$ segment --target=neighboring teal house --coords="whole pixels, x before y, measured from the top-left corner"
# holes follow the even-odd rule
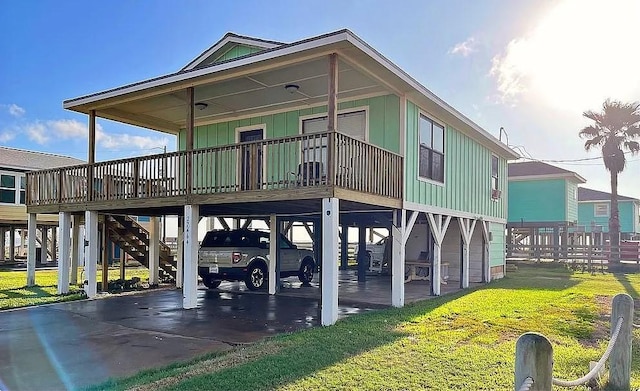
[[[265,219],[275,233],[286,223],[301,221],[312,225],[318,251],[316,260],[321,266],[321,324],[334,324],[338,314],[338,227],[356,226],[360,229],[383,227],[389,230],[393,242],[390,295],[393,306],[404,306],[405,269],[419,263],[430,268],[430,283],[408,282],[424,292],[439,296],[445,273],[462,287],[505,275],[505,229],[507,222],[507,161],[519,157],[511,149],[438,97],[350,31],[342,30],[286,44],[229,33],[176,73],[65,101],[64,108],[89,115],[90,156],[96,116],[176,135],[179,152],[85,165],[81,168],[33,173],[28,177],[33,190],[28,197],[29,213],[85,214],[90,252],[97,248],[93,225],[99,214],[120,213],[150,216],[179,215],[183,218],[184,256],[177,268],[184,267],[183,308],[197,307],[197,257],[198,219],[202,216]],[[86,194],[69,185],[52,195],[37,185],[59,178],[73,185],[74,176],[105,177],[115,172],[103,191]],[[278,249],[271,245],[269,260],[249,267],[269,274],[269,294],[277,293]],[[89,297],[94,283],[89,270]]]
[[[576,173],[546,163],[533,161],[510,163],[508,167],[508,195],[509,201],[508,206],[507,243],[516,244],[566,244],[570,227],[575,227],[578,222],[578,184],[587,183],[585,179]]]
[[[609,232],[610,204],[610,193],[580,187],[578,190],[578,225],[584,228],[585,232]],[[618,195],[618,205],[620,225],[621,240],[633,239],[640,240],[640,200],[630,197]]]

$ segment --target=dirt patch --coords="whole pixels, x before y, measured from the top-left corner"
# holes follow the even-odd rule
[[[600,295],[596,295],[595,300],[599,311],[598,318],[594,320],[594,329],[589,339],[581,339],[580,342],[584,347],[595,348],[599,347],[601,341],[608,341],[610,334],[610,326],[611,302],[612,298],[610,296]]]

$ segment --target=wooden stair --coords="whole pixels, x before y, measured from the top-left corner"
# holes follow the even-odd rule
[[[149,268],[149,232],[131,217],[123,215],[105,215],[105,225],[111,241],[119,246],[124,252],[143,265]],[[169,246],[160,240],[159,272],[161,280],[170,280],[175,281],[177,273],[177,265],[176,261],[172,255]]]

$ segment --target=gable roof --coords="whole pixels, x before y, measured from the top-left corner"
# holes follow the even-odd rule
[[[6,168],[24,171],[38,170],[45,169],[85,164],[86,162],[71,157],[41,152],[17,149],[6,147],[0,147],[0,168]]]
[[[580,183],[586,183],[586,180],[575,172],[560,168],[543,162],[535,161],[530,161],[528,162],[516,162],[508,164],[508,175],[509,179],[518,178],[543,179],[558,178],[567,178],[574,179]]]
[[[87,114],[90,110],[103,109],[100,116],[118,121],[175,134],[181,129],[177,124],[159,120],[145,115],[132,115],[116,108],[109,113],[104,109],[142,97],[148,98],[165,94],[171,94],[178,90],[201,85],[211,82],[230,79],[235,75],[245,74],[254,69],[262,70],[274,64],[293,62],[295,58],[307,59],[338,52],[358,63],[366,61],[369,65],[366,72],[382,82],[384,86],[399,95],[405,95],[414,102],[427,109],[437,110],[442,120],[485,145],[495,152],[509,159],[519,158],[518,154],[491,134],[437,96],[349,30],[345,29],[287,44],[283,44],[255,53],[201,67],[189,68],[211,50],[215,50],[215,46],[206,51],[182,70],[174,73],[84,96],[63,101],[63,108]]]
[[[181,69],[180,72],[186,71],[203,66],[210,65],[232,48],[237,45],[241,45],[246,46],[263,49],[263,50],[270,49],[284,45],[284,43],[280,42],[245,36],[239,35],[228,31],[220,40],[200,54]]]
[[[610,201],[610,193],[587,188],[579,187],[578,190],[578,201]],[[618,201],[640,201],[638,199],[626,196],[618,195]]]

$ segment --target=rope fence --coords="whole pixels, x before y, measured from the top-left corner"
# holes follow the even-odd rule
[[[605,351],[600,359],[584,377],[570,381],[553,378],[553,348],[550,342],[544,335],[533,332],[522,334],[516,344],[515,391],[551,391],[553,385],[568,387],[574,387],[588,383],[597,377],[603,370],[608,360],[609,364],[609,377],[608,384],[612,389],[621,390],[629,390],[631,378],[632,331],[634,327],[640,328],[633,324],[634,301],[628,294],[618,294],[613,298],[611,320],[611,336]]]
[[[588,374],[574,381],[570,381],[553,378],[553,384],[556,385],[566,387],[574,387],[585,384],[594,379],[600,373],[609,357],[612,350],[615,345],[623,323],[624,319],[621,317],[618,319],[616,327],[610,339],[606,350],[601,358]]]

